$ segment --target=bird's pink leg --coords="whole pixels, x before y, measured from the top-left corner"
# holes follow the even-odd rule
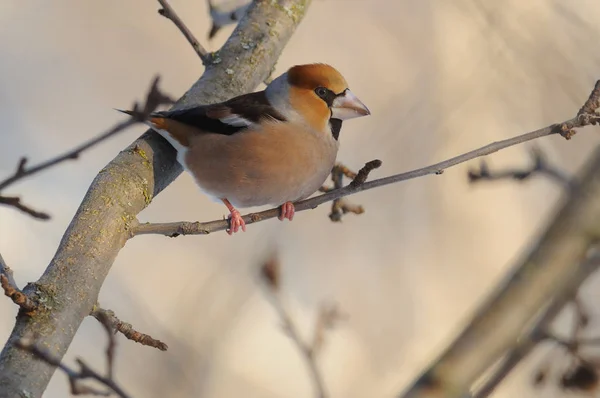
[[[237,233],[240,227],[244,233],[246,230],[246,225],[239,211],[233,207],[233,206],[227,199],[223,198],[222,201],[226,206],[230,212],[229,219],[230,228],[225,231],[230,235]]]
[[[295,208],[293,203],[288,201],[289,202],[284,203],[280,208],[281,210],[280,214],[278,218],[282,221],[287,218],[291,221],[292,221],[293,218],[295,213]]]

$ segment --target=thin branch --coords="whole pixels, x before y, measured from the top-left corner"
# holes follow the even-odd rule
[[[324,344],[326,331],[333,329],[341,320],[347,319],[346,315],[341,312],[337,304],[333,303],[322,305],[317,316],[317,319],[314,328],[312,341],[310,346],[312,351],[313,356],[317,356]]]
[[[112,379],[114,375],[114,356],[116,343],[115,334],[115,329],[113,325],[111,317],[104,311],[99,311],[97,310],[92,312],[95,319],[96,319],[101,323],[105,330],[108,338],[107,349],[106,347],[107,369],[106,374],[109,379]]]
[[[350,186],[355,188],[360,186],[364,184],[369,176],[370,172],[378,168],[382,165],[382,160],[375,159],[366,163],[359,171],[349,185]]]
[[[233,9],[229,9],[224,7],[230,3],[225,2],[216,6],[212,0],[207,0],[212,24],[211,28],[208,34],[208,40],[212,39],[218,32],[222,28],[227,25],[238,22],[246,12],[251,2],[250,0],[245,4],[241,4]]]
[[[163,8],[158,10],[158,13],[164,17],[172,21],[185,37],[199,57],[204,65],[208,64],[210,61],[210,56],[208,51],[203,47],[190,30],[180,18],[174,10],[169,4],[167,0],[157,0]]]
[[[12,269],[7,265],[1,254],[0,255],[0,275],[4,275],[8,278],[8,283],[13,286],[17,286],[17,284],[14,278]]]
[[[141,109],[137,101],[133,106],[133,116],[125,121],[118,123],[107,131],[71,150],[65,153],[47,161],[31,167],[27,167],[27,158],[23,157],[19,160],[18,165],[13,175],[0,182],[0,191],[8,187],[18,181],[47,169],[68,160],[75,160],[85,151],[93,147],[138,122],[142,121],[161,104],[171,103],[174,101],[164,94],[158,88],[159,78],[157,75],[154,79]],[[10,197],[0,196],[0,204],[10,206],[28,214],[37,219],[46,220],[51,217],[46,213],[37,211],[25,205],[21,202],[19,197]]]
[[[469,181],[472,183],[484,181],[495,181],[505,179],[513,179],[519,181],[524,181],[537,174],[545,175],[564,186],[570,188],[574,188],[575,182],[562,171],[550,165],[543,154],[539,149],[535,148],[531,150],[532,164],[528,169],[509,169],[492,172],[489,168],[488,164],[482,159],[479,169],[473,169],[469,170],[468,175]]]
[[[449,168],[473,159],[492,154],[500,150],[542,137],[559,134],[568,139],[574,134],[574,129],[584,127],[600,120],[600,116],[594,116],[589,118],[578,116],[577,117],[508,139],[495,142],[435,164],[410,171],[366,182],[358,187],[349,185],[343,188],[331,191],[318,196],[303,200],[294,204],[296,212],[313,209],[324,203],[364,191],[433,174],[439,175]],[[209,222],[191,222],[147,223],[134,225],[130,231],[131,236],[147,234],[160,234],[171,237],[176,237],[180,235],[201,235],[228,229],[228,220],[216,220]],[[278,217],[281,210],[275,208],[256,213],[246,214],[243,218],[246,224],[250,224]]]
[[[51,218],[48,213],[38,211],[22,203],[20,197],[9,197],[0,195],[0,205],[4,205],[12,207],[24,213],[29,215],[34,218],[41,220],[47,220]]]
[[[483,383],[475,389],[472,398],[485,398],[494,392],[496,388],[510,373],[533,349],[544,337],[546,332],[555,318],[563,309],[567,301],[571,299],[581,284],[592,274],[597,271],[600,266],[600,255],[597,253],[593,253],[590,258],[584,261],[579,267],[578,277],[571,282],[571,290],[567,289],[564,293],[555,297],[547,307],[542,310],[542,312],[529,331],[522,337],[518,339],[516,343],[493,370],[491,374],[487,375]]]
[[[27,313],[33,312],[38,306],[24,293],[14,284],[10,283],[9,277],[2,272],[0,275],[0,284],[3,290],[5,295],[8,297],[24,311]]]
[[[581,275],[586,270],[573,265],[583,263],[589,252],[600,240],[598,229],[600,222],[600,147],[598,147],[578,175],[579,187],[570,191],[548,226],[522,259],[483,302],[458,336],[421,375],[401,397],[407,398],[438,397],[454,398],[461,397],[486,370],[514,346],[527,326],[545,304],[555,296],[574,291],[573,283],[581,281]]]
[[[121,321],[112,310],[107,310],[96,305],[91,312],[90,315],[100,321],[104,325],[108,324],[113,331],[121,333],[128,339],[145,346],[156,348],[162,351],[166,351],[168,348],[167,344],[148,335],[135,330],[131,324]]]
[[[69,151],[50,160],[29,168],[19,168],[14,174],[3,181],[0,182],[0,191],[19,180],[37,173],[67,160],[75,160],[84,151],[111,137],[117,133],[127,128],[136,123],[136,120],[129,119],[119,123],[104,133],[93,139]]]
[[[76,360],[80,368],[79,372],[61,363],[59,359],[54,357],[47,349],[37,346],[32,338],[22,338],[15,343],[16,347],[29,352],[39,359],[49,364],[62,370],[68,376],[72,394],[77,395],[88,394],[100,396],[107,396],[111,395],[109,392],[101,391],[85,385],[81,384],[81,380],[92,379],[97,381],[111,390],[121,398],[129,398],[129,395],[123,391],[121,387],[109,376],[103,376],[91,368],[81,359]]]
[[[283,329],[302,355],[309,370],[317,398],[327,398],[324,380],[316,362],[315,351],[312,346],[304,342],[294,321],[287,311],[282,302],[280,295],[279,282],[275,283],[273,281],[279,281],[280,269],[279,261],[273,255],[261,268],[261,274],[270,294],[271,302],[279,317],[283,325]],[[272,275],[277,275],[278,277],[274,279],[270,277]]]
[[[333,182],[333,187],[322,186],[319,190],[319,192],[329,192],[343,188],[343,180],[344,176],[353,179],[351,184],[356,181],[366,180],[373,164],[377,164],[378,168],[382,162],[378,160],[374,160],[366,164],[360,171],[364,174],[357,180],[357,173],[355,173],[339,162],[333,168],[331,174],[331,178]],[[360,205],[353,204],[342,198],[332,201],[331,211],[329,215],[330,220],[334,222],[341,222],[343,215],[349,213],[360,214],[364,214],[364,208]]]

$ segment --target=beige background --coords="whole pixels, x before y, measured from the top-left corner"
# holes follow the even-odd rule
[[[222,232],[204,237],[143,236],[130,241],[118,257],[101,292],[100,302],[137,328],[167,342],[171,348],[165,353],[119,339],[117,366],[118,381],[136,397],[308,397],[313,392],[304,364],[284,333],[257,282],[257,267],[268,251],[276,248],[281,253],[286,301],[306,336],[310,335],[315,313],[322,302],[336,301],[350,318],[329,334],[319,362],[332,397],[392,397],[445,345],[486,293],[527,246],[531,235],[543,225],[560,189],[541,177],[523,184],[508,182],[470,186],[465,175],[472,162],[432,176],[356,195],[351,200],[367,207],[364,216],[347,216],[342,224],[329,223],[327,206],[299,214],[292,224],[272,221],[250,226],[248,232],[231,238]],[[277,74],[297,63],[329,62],[343,72],[353,91],[370,107],[373,116],[347,122],[342,132],[339,159],[354,169],[376,157],[385,165],[372,176],[381,176],[416,168],[497,140],[569,118],[575,113],[600,75],[599,38],[600,5],[594,0],[456,0],[316,0],[278,63]],[[111,108],[129,106],[133,100],[142,98],[153,75],[160,72],[164,90],[179,97],[202,73],[202,64],[173,25],[156,14],[157,2],[137,0],[72,1],[2,0],[0,12],[0,175],[11,174],[21,154],[39,162],[86,140],[123,118]],[[13,270],[19,283],[35,280],[44,270],[88,186],[98,170],[144,130],[139,126],[92,150],[75,163],[67,163],[14,186],[6,193],[21,194],[27,203],[54,215],[50,222],[38,222],[7,208],[0,208],[0,251]],[[227,211],[200,194],[188,175],[182,175],[141,214],[142,221],[217,220]],[[589,129],[567,142],[556,136],[536,142],[556,164],[575,171],[598,140],[598,129]],[[86,319],[65,359],[70,364],[77,355],[102,368],[105,337],[96,320]],[[204,1],[175,0],[171,3],[204,43],[209,24]],[[493,166],[528,165],[528,144],[488,157]],[[524,396],[532,372],[522,367],[498,393],[499,397]],[[16,309],[8,300],[0,300],[0,342],[9,335]],[[56,374],[44,397],[63,397],[68,393],[64,375]],[[224,29],[208,47],[215,50],[232,28]],[[558,367],[567,363],[559,355]]]

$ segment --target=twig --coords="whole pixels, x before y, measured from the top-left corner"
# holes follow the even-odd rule
[[[21,199],[18,197],[9,197],[0,195],[0,204],[2,205],[11,206],[37,219],[42,220],[46,220],[50,219],[50,215],[47,213],[38,211],[28,206],[21,203]]]
[[[18,181],[47,169],[65,161],[77,159],[81,153],[89,149],[138,122],[143,120],[161,104],[171,103],[173,101],[158,89],[159,77],[157,76],[153,81],[145,101],[141,109],[137,102],[133,105],[134,116],[122,122],[118,123],[110,129],[89,141],[65,153],[47,161],[31,167],[27,167],[27,158],[23,157],[19,160],[18,165],[13,175],[0,182],[0,191]],[[23,205],[18,197],[8,197],[0,196],[0,204],[8,205],[16,208],[38,219],[45,220],[51,218],[48,214],[34,210],[27,206]]]
[[[581,108],[578,112],[577,116],[594,115],[598,115],[597,111],[600,106],[600,80],[596,82],[593,90],[588,99]],[[590,122],[594,124],[591,120]]]
[[[330,220],[334,222],[341,222],[343,215],[349,213],[360,214],[364,214],[364,209],[361,205],[357,205],[350,203],[343,198],[333,200],[331,208],[331,212],[329,215]],[[328,192],[343,188],[343,177],[345,176],[349,178],[355,179],[357,175],[341,163],[337,163],[332,169],[331,176],[334,186],[331,188],[324,186],[319,189],[320,192]]]
[[[106,374],[109,379],[112,379],[114,374],[114,355],[116,343],[115,336],[115,329],[113,325],[112,321],[110,317],[106,312],[100,311],[93,311],[95,320],[96,319],[101,323],[105,330],[108,338],[108,341],[106,350],[107,366],[107,370]]]
[[[38,306],[24,293],[14,284],[11,284],[8,278],[3,272],[0,276],[0,284],[3,290],[5,295],[8,297],[23,310],[27,313],[34,311]]]
[[[565,293],[554,298],[550,304],[544,309],[528,333],[521,337],[505,356],[491,374],[486,376],[485,380],[475,391],[472,395],[472,398],[487,398],[508,375],[533,349],[538,344],[545,334],[552,322],[563,309],[566,301],[573,297],[574,293],[584,281],[600,267],[600,255],[594,253],[579,266],[578,277],[571,282],[572,291],[567,290]]]
[[[185,37],[199,57],[204,65],[208,64],[210,61],[210,57],[208,51],[202,46],[182,20],[179,17],[172,7],[169,4],[167,0],[157,0],[163,8],[158,10],[158,13],[164,17],[172,21]]]
[[[310,346],[314,357],[318,354],[324,344],[325,338],[325,332],[334,328],[338,322],[346,318],[344,314],[340,310],[337,304],[333,303],[321,305],[314,328],[312,342]]]
[[[168,349],[168,345],[148,335],[135,330],[131,324],[122,321],[115,315],[113,311],[104,309],[96,305],[91,312],[90,315],[100,321],[104,326],[109,325],[112,331],[117,331],[123,334],[126,338],[142,345],[156,348],[162,351],[166,351]]]
[[[548,226],[541,234],[530,250],[483,302],[458,336],[421,375],[401,397],[409,398],[436,397],[454,398],[462,396],[487,369],[513,347],[527,326],[548,301],[558,295],[573,291],[586,269],[573,265],[583,263],[591,248],[600,240],[597,229],[600,218],[600,147],[598,147],[578,175],[579,189],[571,190]]]
[[[11,268],[7,265],[3,258],[1,254],[0,255],[0,275],[4,275],[8,278],[8,283],[12,285],[13,286],[17,286],[17,284],[13,276],[13,272]]]
[[[542,137],[558,134],[565,136],[567,131],[572,136],[573,129],[587,126],[600,119],[600,116],[593,116],[588,119],[577,117],[508,139],[495,142],[435,164],[410,171],[366,182],[355,187],[349,185],[341,189],[335,190],[295,203],[296,212],[313,209],[324,203],[360,192],[433,174],[438,175],[442,174],[444,170],[470,160],[491,154],[503,149]],[[201,223],[196,222],[148,223],[136,225],[130,230],[132,236],[147,234],[160,234],[171,237],[182,235],[189,235],[206,234],[227,229],[228,225],[227,219]],[[277,217],[281,214],[279,209],[270,209],[264,211],[243,216],[244,221],[249,224]]]
[[[377,159],[368,162],[361,168],[349,185],[355,188],[365,183],[371,171],[378,168],[382,165],[382,161]]]
[[[468,175],[469,181],[472,183],[484,181],[494,181],[504,179],[513,179],[519,181],[524,181],[537,174],[543,174],[551,178],[557,182],[569,188],[574,188],[575,184],[566,174],[550,165],[545,158],[542,152],[539,149],[535,148],[531,150],[532,164],[529,169],[510,169],[492,172],[486,162],[483,159],[478,170],[474,169],[469,170]]]
[[[35,344],[32,338],[25,337],[16,342],[14,346],[29,352],[39,359],[62,370],[68,377],[72,395],[88,394],[100,396],[110,396],[110,392],[98,390],[86,385],[82,385],[81,381],[85,379],[92,379],[97,381],[111,390],[121,398],[129,398],[129,395],[123,391],[121,387],[109,376],[103,376],[91,368],[81,359],[75,359],[81,369],[77,371],[61,363],[61,361],[53,356],[49,351]]]
[[[316,362],[315,351],[312,346],[304,342],[294,321],[285,308],[282,302],[280,295],[279,283],[280,267],[279,263],[274,255],[261,268],[261,274],[270,294],[271,300],[270,300],[282,323],[285,331],[288,336],[301,353],[304,359],[311,376],[317,398],[326,398],[327,396],[324,381]],[[279,275],[276,279],[269,277],[269,275]],[[274,279],[278,283],[273,283]]]
[[[222,5],[216,6],[212,0],[207,0],[209,7],[210,16],[212,21],[212,25],[208,35],[209,40],[213,38],[222,27],[238,22],[246,12],[252,1],[248,1],[246,4],[242,4],[233,9],[222,8]]]

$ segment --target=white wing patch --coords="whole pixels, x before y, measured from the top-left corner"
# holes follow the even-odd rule
[[[218,119],[223,123],[236,127],[248,127],[252,125],[253,123],[247,119],[237,114],[231,114],[231,115]]]
[[[144,122],[166,140],[174,147],[177,153],[177,160],[187,172],[188,170],[187,166],[185,162],[185,156],[187,152],[188,148],[184,146],[176,140],[165,130],[160,129],[149,121]]]

